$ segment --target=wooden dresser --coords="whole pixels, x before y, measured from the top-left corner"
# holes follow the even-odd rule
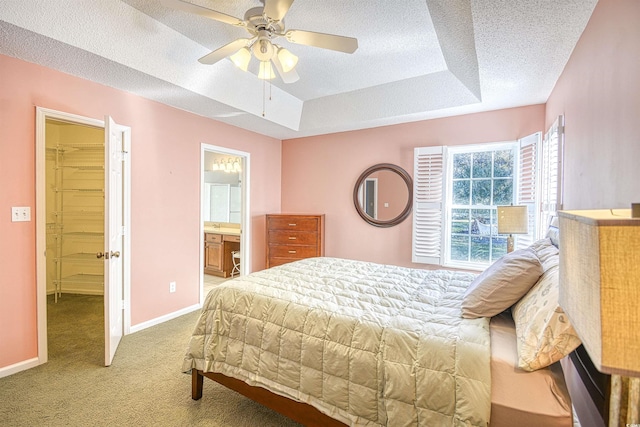
[[[266,263],[267,268],[310,257],[324,256],[324,215],[266,214],[267,243],[266,254],[267,258]]]

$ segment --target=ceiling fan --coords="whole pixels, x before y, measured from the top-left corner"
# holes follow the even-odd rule
[[[213,64],[228,56],[238,68],[247,71],[252,54],[260,61],[258,77],[262,79],[271,79],[275,77],[272,63],[285,83],[292,83],[300,79],[295,68],[298,61],[297,57],[285,48],[274,43],[273,40],[282,37],[292,43],[300,44],[353,54],[358,47],[357,39],[343,36],[300,30],[285,30],[284,19],[294,0],[264,0],[264,7],[257,7],[247,10],[242,20],[238,18],[182,0],[160,0],[168,7],[199,15],[221,22],[246,29],[251,37],[237,39],[223,46],[200,58],[199,62],[206,64]]]

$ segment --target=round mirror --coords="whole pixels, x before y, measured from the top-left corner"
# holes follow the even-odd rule
[[[395,165],[386,163],[372,166],[363,172],[358,179],[355,186],[353,196],[354,204],[358,213],[366,222],[379,227],[390,227],[401,223],[410,213],[412,206],[412,179],[405,170]]]

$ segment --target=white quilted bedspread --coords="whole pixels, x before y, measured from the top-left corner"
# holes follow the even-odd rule
[[[333,258],[312,258],[258,272],[223,283],[210,292],[189,344],[183,365],[184,372],[193,368],[221,373],[312,405],[332,417],[351,425],[374,426],[488,426],[490,410],[490,348],[488,319],[462,319],[460,305],[463,293],[474,278],[474,274],[442,270],[430,271]]]

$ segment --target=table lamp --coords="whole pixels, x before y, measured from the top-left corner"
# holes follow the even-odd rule
[[[567,315],[597,369],[604,373],[611,374],[610,426],[618,426],[621,392],[621,376],[635,377],[629,380],[627,423],[638,424],[640,401],[640,377],[640,359],[640,218],[633,218],[629,209],[608,210],[561,211],[558,215],[560,232],[559,282],[560,286],[559,303]]]
[[[513,234],[528,234],[528,207],[524,205],[515,206],[512,205],[508,206],[497,206],[498,234],[508,234],[507,243],[507,253],[513,252],[514,247],[514,241]]]

